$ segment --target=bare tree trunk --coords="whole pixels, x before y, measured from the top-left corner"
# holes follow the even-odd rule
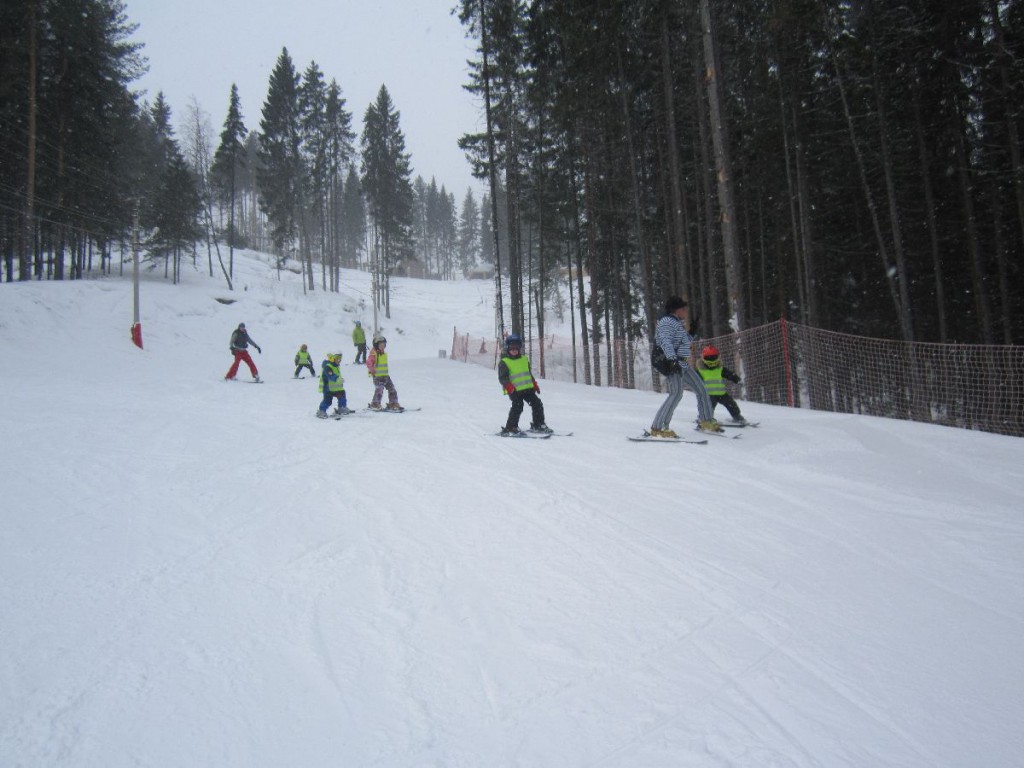
[[[794,137],[794,155],[796,175],[797,204],[799,213],[800,235],[803,271],[803,278],[806,307],[806,317],[808,324],[814,327],[821,327],[821,322],[818,298],[816,261],[811,224],[811,213],[813,209],[808,196],[806,178],[806,161],[796,107],[791,108]]]
[[[588,174],[585,181],[584,198],[587,222],[587,240],[588,262],[590,269],[589,281],[590,285],[591,329],[593,343],[592,349],[593,365],[593,383],[597,386],[601,386],[601,369],[600,364],[601,358],[600,345],[602,340],[601,335],[599,292],[596,283],[601,276],[596,244],[595,219],[593,209],[593,188]],[[585,322],[585,314],[580,318]],[[589,374],[587,384],[591,383]]]
[[[937,223],[936,208],[927,145],[925,141],[919,101],[915,90],[914,106],[915,124],[926,216],[928,227],[934,277],[934,290],[939,328],[939,341],[946,344],[948,338],[946,310],[943,280],[943,269]]]
[[[903,245],[903,240],[894,179],[892,172],[892,160],[887,136],[888,130],[882,92],[883,84],[878,78],[873,56],[873,78],[879,121],[879,138],[883,171],[886,185],[890,222],[892,233],[900,302],[903,309],[903,322],[905,326],[905,340],[912,341],[914,337],[914,329],[912,305],[909,293],[909,279]]]
[[[996,261],[1000,296],[1000,322],[1003,332],[1003,343],[1009,345],[1013,344],[1012,323],[1012,311],[1006,255],[1006,249],[1002,217],[1002,202],[997,182],[993,180],[991,187],[991,209],[993,220],[993,250]]]
[[[665,206],[670,212],[671,231],[674,248],[669,258],[675,274],[677,267],[681,269],[686,255],[685,248],[685,231],[683,219],[683,197],[681,183],[681,165],[678,146],[678,135],[675,114],[670,42],[667,17],[668,9],[667,4],[663,10],[661,29],[662,33],[662,76],[666,134],[666,148],[668,156],[670,204]],[[653,339],[654,313],[653,306],[648,314],[649,331]],[[635,156],[630,142],[629,154],[631,165],[635,166]],[[671,287],[678,292],[681,288],[676,279]],[[635,194],[636,204],[639,212],[639,196]]]
[[[583,266],[582,247],[579,229],[580,221],[578,207],[575,213],[576,227],[576,270],[577,292],[578,299],[577,304],[579,314],[581,341],[583,356],[584,383],[589,385],[591,381],[590,358],[590,340],[586,318],[586,305],[583,276]],[[588,185],[586,172],[584,172],[583,182],[584,186],[584,198],[588,195],[587,189]]]
[[[731,163],[729,151],[726,121],[718,85],[718,64],[714,31],[708,0],[700,0],[700,12],[702,24],[704,52],[706,65],[706,82],[711,122],[711,135],[716,159],[719,207],[721,214],[721,227],[725,266],[725,273],[730,317],[729,325],[734,332],[746,328],[746,313],[743,300],[742,279],[742,265],[737,234]]]
[[[699,304],[702,315],[706,318],[710,311],[713,332],[717,333],[722,327],[716,277],[715,260],[715,229],[712,224],[714,217],[710,176],[712,164],[708,150],[708,116],[701,81],[701,72],[695,51],[694,71],[695,79],[698,130],[695,140],[697,142],[696,163],[699,169],[701,206],[698,210],[698,226],[703,235],[701,239],[702,251],[700,258],[699,278],[700,286]],[[694,297],[687,297],[692,302]]]
[[[778,79],[779,85],[780,117],[782,122],[783,156],[786,174],[787,194],[790,217],[790,235],[792,244],[793,260],[796,273],[796,281],[798,298],[800,305],[800,317],[803,322],[809,323],[809,303],[807,295],[807,283],[804,278],[803,267],[803,256],[801,250],[802,239],[798,222],[798,195],[794,185],[786,106],[781,77]]]
[[[994,337],[990,307],[984,282],[985,272],[980,244],[978,236],[972,188],[970,162],[963,134],[964,119],[960,114],[958,134],[954,142],[955,156],[968,249],[971,259],[972,284],[975,302],[982,337],[984,344],[992,344]]]
[[[26,280],[30,279],[34,220],[37,125],[37,61],[38,51],[37,18],[38,0],[31,0],[29,11],[29,66],[27,132],[27,170],[24,221],[21,231],[22,243],[19,255],[19,280]]]
[[[572,252],[568,239],[566,245],[567,280],[569,295],[569,315],[571,323],[572,347],[573,382],[577,384],[578,378],[576,326],[575,301],[573,282],[573,269]],[[578,236],[576,239],[578,243]]]
[[[1020,231],[1022,248],[1024,245],[1024,173],[1021,166],[1021,145],[1016,118],[1018,104],[1012,101],[1016,92],[1010,79],[1009,68],[1015,63],[1009,53],[1005,37],[1005,32],[999,12],[997,0],[989,0],[989,9],[995,34],[996,52],[1000,77],[1002,96],[1006,112],[1007,146],[1011,164],[1013,184],[1017,206],[1017,224]]]
[[[481,35],[481,46],[482,60],[481,79],[483,83],[488,157],[488,176],[492,214],[492,227],[493,249],[495,260],[496,304],[498,315],[498,336],[500,341],[505,329],[501,267],[498,204],[497,195],[498,189],[496,163],[496,152],[492,118],[491,97],[490,92],[489,47],[485,0],[479,0]]]
[[[645,297],[644,305],[647,324],[648,337],[652,339],[656,320],[656,300],[653,294],[653,278],[644,235],[642,208],[640,193],[640,181],[636,163],[636,155],[633,142],[632,124],[621,58],[621,54],[617,52],[621,88],[620,92],[626,138],[632,188],[635,234],[639,254]],[[670,130],[670,135],[668,140],[670,157],[676,153],[674,149],[674,130]],[[669,125],[673,124],[670,117]]]
[[[907,316],[902,305],[896,283],[896,269],[892,266],[882,231],[878,213],[870,186],[860,144],[857,138],[842,76],[837,58],[833,52],[833,61],[835,68],[835,75],[850,139],[859,171],[862,188],[871,220],[891,299],[901,328],[903,340],[912,341],[912,330],[909,325]]]

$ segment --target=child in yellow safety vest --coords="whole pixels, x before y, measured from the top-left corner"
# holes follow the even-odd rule
[[[368,406],[372,410],[382,410],[381,402],[384,389],[388,391],[388,403],[386,407],[389,410],[403,411],[402,407],[398,401],[397,391],[389,374],[388,356],[385,350],[387,339],[380,334],[373,337],[373,347],[366,360],[366,365],[375,387],[372,399]]]
[[[317,375],[312,363],[312,360],[306,344],[302,344],[295,357],[294,362],[296,366],[295,372],[293,378],[299,378],[300,372],[304,369],[308,369],[313,377]]]
[[[512,401],[506,424],[501,431],[503,435],[519,433],[519,420],[526,402],[530,405],[532,410],[532,420],[530,432],[547,433],[553,432],[545,423],[543,403],[538,396],[539,386],[531,371],[528,357],[522,354],[523,341],[518,335],[513,334],[507,337],[505,344],[505,354],[498,365],[498,379],[506,394]]]
[[[726,407],[734,423],[745,424],[747,420],[742,416],[739,406],[726,389],[725,380],[738,384],[742,383],[740,377],[732,371],[722,365],[718,349],[713,346],[707,346],[702,349],[701,359],[698,363],[697,370],[704,382],[705,388],[712,404],[712,412],[719,402]]]
[[[334,412],[334,416],[341,416],[351,412],[347,407],[347,400],[343,377],[340,370],[342,356],[340,352],[327,354],[327,359],[322,362],[319,390],[322,394],[322,401],[317,412],[317,418],[327,419],[327,410],[336,397],[338,404]]]

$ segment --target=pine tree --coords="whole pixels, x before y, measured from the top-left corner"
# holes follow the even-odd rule
[[[464,274],[476,264],[480,251],[480,209],[475,200],[472,189],[467,189],[462,205],[459,222],[458,237],[458,266]]]
[[[151,232],[147,241],[152,255],[164,257],[164,277],[171,276],[174,283],[179,281],[180,257],[183,250],[193,245],[201,233],[197,222],[202,206],[199,187],[193,171],[188,165],[174,136],[170,107],[159,91],[150,111],[153,134],[151,149],[151,161],[154,167],[147,203],[143,208],[142,225]]]
[[[344,186],[341,217],[342,221],[342,235],[343,239],[342,250],[347,265],[351,267],[358,267],[361,262],[360,253],[366,252],[366,236],[367,230],[366,207],[359,177],[355,165],[350,163]]]
[[[386,317],[390,317],[390,277],[394,269],[412,257],[411,236],[413,195],[411,181],[410,157],[405,150],[405,139],[400,127],[400,113],[395,109],[386,87],[382,84],[375,102],[369,105],[364,116],[364,127],[361,139],[362,159],[362,187],[369,204],[369,213],[374,229],[374,243],[373,266],[377,278],[375,304],[382,298]]]
[[[266,100],[263,107],[259,138],[261,167],[258,173],[258,180],[261,206],[270,221],[273,244],[280,258],[286,258],[293,246],[298,232],[298,213],[304,209],[303,198],[302,160],[300,153],[301,128],[299,119],[298,92],[299,79],[286,47],[279,56],[271,75]]]
[[[325,149],[327,184],[326,209],[329,215],[328,232],[330,259],[332,267],[332,290],[337,291],[339,287],[341,262],[344,251],[345,226],[343,174],[353,154],[354,135],[351,125],[351,113],[345,109],[346,100],[342,97],[339,85],[333,78],[328,87],[325,108]],[[357,238],[361,240],[365,231],[365,223],[357,226]],[[358,194],[358,180],[354,191]]]
[[[241,111],[238,87],[233,83],[230,91],[228,111],[210,172],[214,184],[221,190],[228,205],[229,213],[228,229],[229,263],[228,268],[229,282],[233,280],[233,253],[238,237],[235,221],[239,171],[245,167],[245,141],[247,133]]]
[[[480,244],[479,257],[482,264],[495,267],[494,236],[492,222],[492,207],[489,195],[484,194],[481,199],[479,219],[479,240]]]
[[[327,209],[329,181],[328,177],[326,108],[327,90],[323,74],[314,60],[309,65],[303,75],[298,90],[298,113],[300,128],[300,142],[301,174],[304,192],[303,199],[309,202],[298,211],[300,238],[300,245],[308,275],[308,286],[311,290],[314,284],[312,265],[312,256],[315,249],[318,253],[321,263],[322,286],[326,291],[327,263],[326,254],[328,213]]]

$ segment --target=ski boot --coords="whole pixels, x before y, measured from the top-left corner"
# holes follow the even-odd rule
[[[382,406],[378,403],[369,402],[368,407],[369,409],[375,411],[379,411],[383,410]]]
[[[316,413],[316,417],[320,419],[327,419],[328,417],[326,411],[318,410]]]
[[[719,433],[725,431],[715,419],[710,419],[708,420],[700,421],[698,425],[698,430],[703,432],[714,433]]]
[[[517,427],[510,427],[506,426],[501,429],[501,436],[514,436],[520,434],[521,430]]]
[[[553,430],[545,424],[541,423],[542,424],[531,424],[530,431],[535,433],[542,434],[549,434],[553,433]]]
[[[404,410],[402,406],[397,402],[392,402],[394,403],[389,402],[386,407],[387,410],[400,411]]]

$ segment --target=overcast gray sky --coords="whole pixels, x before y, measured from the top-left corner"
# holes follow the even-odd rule
[[[143,43],[150,70],[136,85],[151,101],[161,89],[171,106],[176,126],[182,123],[191,97],[195,95],[219,136],[226,113],[231,83],[238,84],[245,123],[248,129],[258,128],[269,76],[283,46],[287,48],[300,74],[315,59],[328,80],[336,78],[353,116],[353,128],[359,135],[365,110],[385,83],[400,114],[414,173],[446,185],[460,205],[467,187],[481,191],[456,143],[462,134],[481,129],[481,108],[461,86],[468,81],[466,60],[473,57],[473,43],[465,39],[462,25],[450,11],[457,0],[126,0],[128,19],[139,25],[134,39]]]

